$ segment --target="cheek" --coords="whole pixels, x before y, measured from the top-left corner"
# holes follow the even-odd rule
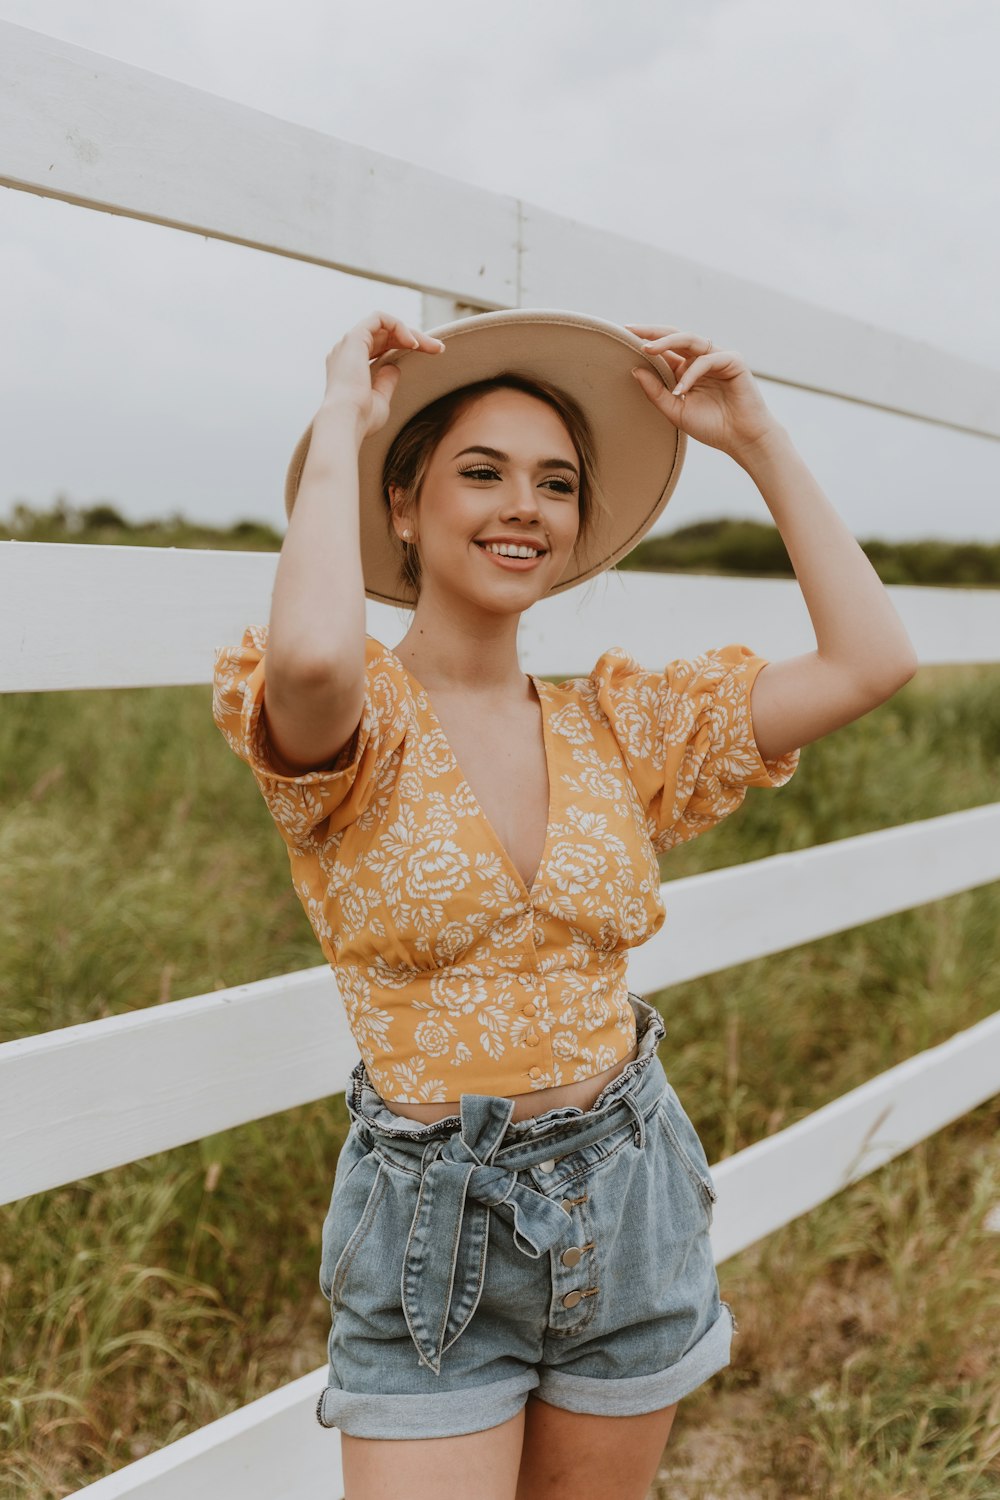
[[[559,526],[555,534],[559,537],[561,544],[571,548],[576,542],[582,529],[578,512],[575,508],[572,512],[560,518]]]

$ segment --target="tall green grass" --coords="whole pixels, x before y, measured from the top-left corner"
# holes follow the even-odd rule
[[[0,1493],[4,1500],[57,1497],[323,1363],[329,1312],[317,1286],[320,1230],[347,1118],[342,1094],[0,1209]],[[675,1500],[798,1497],[983,1500],[1000,1495],[1000,1237],[985,1222],[1000,1197],[1000,1101],[994,1100],[719,1268],[722,1288],[740,1320],[730,1367],[682,1403],[654,1495]],[[290,883],[287,856],[247,769],[230,753],[211,720],[208,687],[7,696],[0,719],[0,1023],[4,1040],[317,964],[323,959]],[[667,1033],[660,1055],[714,1162],[799,1119],[862,1081],[996,1011],[1000,986],[1000,889],[992,885],[659,992]],[[752,790],[737,816],[662,858],[664,880],[996,800],[1000,767],[1000,674],[996,668],[924,669],[888,704],[803,752],[798,775],[778,793]]]

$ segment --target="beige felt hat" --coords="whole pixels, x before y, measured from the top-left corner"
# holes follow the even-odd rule
[[[431,402],[459,387],[508,371],[554,383],[577,401],[590,422],[597,457],[593,526],[548,594],[560,593],[604,571],[633,549],[659,517],[677,484],[687,439],[650,401],[630,371],[636,364],[647,363],[671,390],[676,381],[667,361],[643,352],[641,339],[619,324],[568,310],[526,308],[478,314],[425,331],[445,343],[445,351],[431,357],[419,351],[391,350],[372,364],[373,372],[386,362],[397,363],[401,371],[384,426],[363,440],[359,453],[361,559],[367,598],[412,609],[417,601],[409,584],[401,579],[398,543],[388,524],[388,502],[382,487],[383,466],[394,439],[411,418]],[[294,449],[286,476],[285,507],[290,518],[313,431],[311,424]]]

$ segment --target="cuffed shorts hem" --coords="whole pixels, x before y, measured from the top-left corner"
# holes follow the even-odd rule
[[[517,1416],[532,1390],[547,1403],[572,1412],[591,1415],[639,1415],[678,1402],[730,1363],[731,1342],[735,1324],[729,1305],[723,1301],[718,1319],[696,1344],[675,1364],[655,1374],[621,1379],[600,1379],[578,1376],[551,1369],[526,1369],[523,1374],[484,1386],[430,1394],[352,1393],[329,1385],[322,1393],[317,1410],[317,1418],[323,1427],[336,1427],[349,1436],[385,1439],[450,1437],[486,1430]]]
[[[486,1386],[420,1395],[365,1393],[353,1393],[329,1386],[323,1392],[317,1408],[318,1421],[325,1427],[336,1427],[349,1436],[393,1439],[449,1437],[490,1429],[514,1417],[524,1407],[529,1391],[539,1384],[538,1371],[527,1368],[522,1374]]]
[[[638,1415],[673,1404],[688,1395],[713,1375],[730,1363],[734,1321],[727,1303],[722,1302],[719,1316],[698,1342],[677,1362],[664,1370],[645,1376],[617,1379],[597,1379],[569,1374],[556,1369],[542,1369],[537,1396],[550,1404],[577,1413],[595,1415]]]

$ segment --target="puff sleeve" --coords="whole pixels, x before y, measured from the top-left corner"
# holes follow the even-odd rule
[[[799,748],[765,762],[754,739],[750,707],[751,686],[767,661],[745,645],[732,643],[705,652],[689,660],[674,660],[661,671],[645,670],[621,648],[612,648],[601,655],[591,675],[599,708],[607,718],[646,814],[648,830],[656,852],[663,852],[710,829],[743,804],[748,786],[780,788],[790,780],[800,760]]]
[[[322,767],[298,774],[284,774],[267,734],[266,716],[262,712],[265,701],[267,626],[246,627],[240,645],[217,650],[213,679],[213,719],[232,750],[249,765],[279,832],[291,849],[320,845],[358,819],[370,802],[381,767],[406,734],[405,703],[398,672],[387,652],[371,637],[366,637],[366,687],[361,719],[351,739],[334,759]]]

